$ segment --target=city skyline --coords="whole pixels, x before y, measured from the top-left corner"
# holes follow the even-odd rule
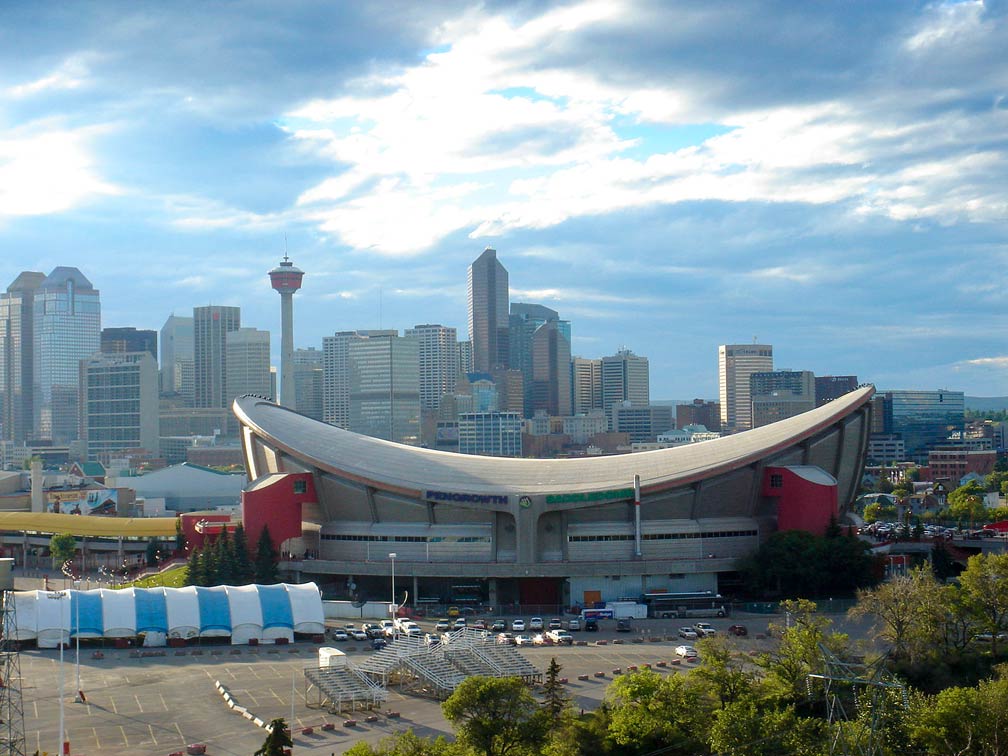
[[[489,5],[443,4],[396,15],[377,7],[270,9],[266,26],[212,4],[177,9],[97,3],[66,9],[14,2],[0,10],[9,39],[0,56],[0,280],[10,283],[23,271],[76,266],[102,291],[102,326],[159,330],[170,315],[188,316],[197,305],[241,306],[243,323],[273,333],[274,364],[279,365],[280,316],[267,274],[286,251],[308,273],[296,303],[294,348],[316,346],[335,332],[439,323],[466,335],[466,267],[489,245],[509,271],[512,301],[543,304],[573,323],[572,356],[603,357],[625,346],[649,358],[654,399],[716,398],[718,345],[758,341],[775,346],[775,365],[822,374],[853,374],[884,388],[958,389],[971,396],[1004,396],[1008,365],[1003,308],[1008,111],[1003,10],[981,3],[823,8],[761,3],[703,8],[607,3]]]

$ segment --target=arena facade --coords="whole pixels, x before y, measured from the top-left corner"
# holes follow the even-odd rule
[[[873,386],[864,386],[821,407],[771,425],[699,444],[618,456],[551,460],[479,457],[411,447],[353,433],[307,418],[260,397],[244,396],[235,401],[249,483],[243,494],[243,520],[252,544],[265,524],[288,557],[283,567],[358,598],[387,599],[392,566],[411,603],[481,601],[494,606],[541,604],[574,605],[661,592],[722,590],[730,584],[738,558],[752,552],[772,531],[796,528],[819,532],[855,498],[865,459]]]

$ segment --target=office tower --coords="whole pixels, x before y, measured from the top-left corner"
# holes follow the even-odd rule
[[[603,411],[602,384],[602,360],[577,357],[573,357],[571,362],[572,410],[574,414],[588,414],[594,411]]]
[[[323,352],[311,346],[310,348],[294,350],[293,356],[295,391],[295,407],[296,411],[307,416],[321,421],[323,417]]]
[[[248,327],[244,327],[225,333],[226,363],[226,407],[229,407],[235,398],[247,394],[252,394],[273,398],[273,386],[270,362],[270,332]]]
[[[234,307],[210,305],[193,308],[194,342],[194,406],[200,408],[227,408],[229,398],[226,386],[227,365],[226,354],[226,334],[241,327],[240,308]]]
[[[359,335],[398,335],[396,330],[377,331],[345,331],[337,332],[332,336],[323,338],[323,421],[344,429],[349,429],[349,371],[348,354],[350,341]]]
[[[509,292],[507,271],[497,259],[495,250],[488,247],[468,268],[468,324],[473,356],[473,370],[477,372],[489,372],[495,369],[507,368],[509,363],[509,325],[508,302]]]
[[[509,318],[510,367],[522,372],[524,391],[524,413],[526,418],[532,416],[536,410],[546,409],[542,402],[542,397],[537,401],[533,400],[534,375],[537,371],[534,361],[533,341],[538,329],[544,324],[552,323],[566,341],[569,352],[571,337],[570,321],[561,320],[555,310],[538,304],[520,303],[512,303]],[[548,366],[539,366],[538,373],[548,370]],[[560,382],[569,384],[569,376]],[[543,389],[540,385],[539,391],[541,395]]]
[[[88,459],[107,463],[112,456],[130,450],[142,449],[155,454],[159,449],[159,409],[158,370],[156,360],[148,350],[135,352],[99,353],[80,361],[80,382],[82,426],[81,439],[86,442]]]
[[[367,335],[359,334],[349,339],[347,357],[349,372],[349,430],[359,433],[400,443],[414,445],[419,444],[420,424],[420,404],[418,342],[415,337],[400,337],[394,332]]]
[[[522,417],[516,412],[472,412],[459,414],[458,433],[459,453],[475,455],[510,457],[522,457]]]
[[[719,345],[719,396],[721,407],[721,423],[723,431],[731,432],[752,428],[750,385],[750,376],[756,372],[767,372],[773,370],[773,354],[771,345],[753,344]]]
[[[815,386],[816,406],[821,406],[826,403],[842,396],[856,389],[858,385],[857,376],[817,376],[815,379]]]
[[[886,411],[891,413],[887,419],[890,423],[889,432],[898,436],[904,442],[906,458],[920,464],[926,464],[928,449],[947,441],[952,433],[963,432],[965,407],[964,392],[944,390],[895,390],[884,392]]]
[[[676,406],[676,427],[680,429],[690,425],[701,425],[714,432],[721,431],[721,411],[719,403],[695,398],[691,404],[681,404]]]
[[[674,428],[674,410],[672,406],[658,405],[636,405],[630,401],[611,405],[609,409],[609,427],[613,432],[627,433],[632,443],[652,442],[656,440],[658,435]]]
[[[304,272],[293,266],[286,254],[282,262],[269,273],[272,287],[281,295],[281,378],[279,404],[293,409],[296,401],[296,395],[294,383],[293,347],[293,294],[300,289]]]
[[[34,364],[34,396],[35,436],[62,445],[78,438],[80,429],[79,402],[80,361],[100,351],[100,294],[77,268],[61,266],[54,269],[40,284],[35,294],[33,310]]]
[[[160,331],[161,377],[161,391],[166,394],[181,394],[191,406],[193,399],[194,353],[194,319],[190,317],[183,317],[172,314],[168,318]]]
[[[569,341],[561,331],[559,321],[554,320],[544,323],[537,328],[532,339],[532,374],[531,389],[525,393],[530,398],[529,415],[541,410],[554,417],[570,416],[571,410],[570,368],[571,361]]]
[[[751,417],[752,427],[759,427],[806,412],[816,406],[815,377],[811,371],[778,370],[752,373],[750,377]]]
[[[467,340],[457,342],[457,350],[458,372],[459,376],[474,372],[473,364],[472,345],[472,341]]]
[[[100,351],[104,353],[120,353],[148,351],[157,362],[158,356],[157,332],[153,330],[139,330],[133,327],[102,328],[100,339]]]
[[[616,354],[602,358],[601,370],[603,410],[607,413],[614,404],[630,402],[635,406],[645,406],[649,404],[649,364],[647,358],[636,355],[628,349],[621,349]]]
[[[418,344],[420,392],[421,409],[431,411],[438,411],[442,395],[455,393],[458,374],[457,332],[455,328],[434,324],[423,324],[406,330],[404,336],[416,338]]]
[[[34,422],[33,401],[34,366],[34,319],[33,312],[35,292],[47,276],[41,272],[23,271],[0,296],[0,419],[3,425],[3,439],[21,444],[27,442],[33,435]]]

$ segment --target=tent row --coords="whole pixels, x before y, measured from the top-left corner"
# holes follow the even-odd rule
[[[279,638],[293,639],[294,633],[319,634],[324,633],[324,617],[320,592],[314,583],[293,584],[168,588],[143,588],[15,592],[16,627],[14,637],[19,640],[35,640],[39,648],[54,648],[72,638],[129,638],[145,634],[145,645],[164,645],[167,638],[230,637],[232,644],[246,644],[253,639],[269,642]]]

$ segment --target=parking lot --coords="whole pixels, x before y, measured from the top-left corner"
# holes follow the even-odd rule
[[[250,754],[261,745],[266,733],[228,709],[213,683],[219,680],[240,703],[265,721],[280,716],[290,718],[293,682],[295,753],[340,753],[359,740],[374,741],[409,728],[422,735],[452,734],[437,702],[390,690],[387,704],[372,723],[359,716],[356,728],[343,727],[344,716],[306,707],[303,669],[317,664],[317,645],[298,643],[288,647],[241,647],[221,646],[153,651],[104,650],[104,658],[95,659],[90,648],[81,650],[81,681],[88,703],[74,703],[75,673],[73,648],[64,653],[64,708],[72,754],[170,754],[192,743],[206,743],[208,754]],[[665,675],[695,666],[694,662],[679,663],[673,649],[683,641],[671,633],[684,621],[635,620],[633,633],[615,633],[615,622],[604,620],[599,633],[574,633],[576,639],[590,645],[522,648],[522,654],[543,671],[554,655],[562,666],[575,706],[586,709],[597,707],[617,669],[624,674],[630,667],[648,665]],[[58,650],[28,650],[20,654],[27,751],[58,752],[59,678]],[[366,643],[340,644],[352,661],[372,652]],[[755,638],[756,629],[765,629],[765,617],[749,623],[754,635],[737,640],[747,647],[766,642]],[[711,621],[721,631],[739,619]],[[326,722],[337,725],[331,732],[319,729]],[[301,728],[313,726],[314,734],[301,735]],[[400,718],[388,718],[388,711],[399,712]],[[421,624],[433,631],[433,619]]]

